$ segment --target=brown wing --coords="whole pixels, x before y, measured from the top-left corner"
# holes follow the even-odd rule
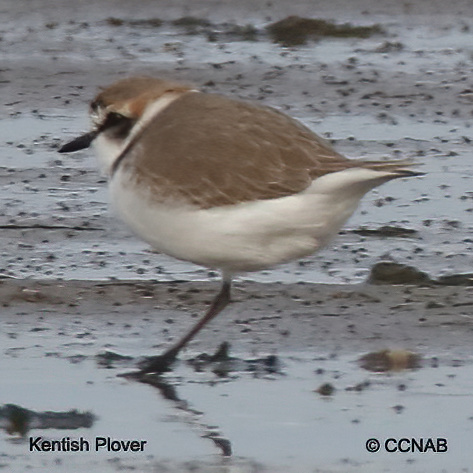
[[[157,116],[140,134],[141,144],[132,143],[119,165],[131,169],[144,185],[151,186],[158,199],[177,198],[203,208],[256,200],[277,198],[303,191],[317,176],[354,166],[352,162],[336,152],[327,142],[293,119],[273,109],[223,97],[218,95],[190,92],[179,98]],[[138,152],[143,146],[153,151],[146,154]]]

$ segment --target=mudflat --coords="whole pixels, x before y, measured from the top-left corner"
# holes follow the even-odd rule
[[[465,471],[470,468],[472,372],[472,333],[473,199],[470,158],[473,91],[471,46],[473,6],[467,1],[421,1],[285,2],[143,1],[139,3],[115,1],[36,1],[33,12],[22,2],[3,1],[0,9],[3,22],[0,32],[2,110],[0,117],[0,182],[2,186],[0,288],[2,311],[0,387],[1,464],[11,472],[47,467],[51,471],[80,471],[91,467],[105,472],[133,468],[143,471],[268,472]],[[365,197],[362,206],[330,248],[311,258],[238,279],[233,295],[234,303],[188,347],[174,371],[145,383],[117,375],[133,371],[140,357],[157,354],[193,324],[218,289],[218,274],[152,252],[117,220],[109,208],[105,182],[90,151],[67,157],[56,154],[60,144],[88,128],[87,105],[100,87],[129,74],[148,74],[187,81],[204,90],[260,101],[295,116],[347,155],[364,158],[412,158],[427,176],[388,184]],[[59,440],[83,438],[93,445],[97,437],[144,445],[143,452],[30,452],[28,446],[29,435]],[[391,451],[389,439],[447,439],[447,452]],[[403,366],[388,362],[392,353],[417,362]],[[380,439],[382,449],[372,454],[365,447],[370,438]],[[231,346],[224,356],[212,358],[223,341]],[[275,36],[269,27],[283,20],[283,36]],[[370,365],[361,361],[371,354],[377,362]]]

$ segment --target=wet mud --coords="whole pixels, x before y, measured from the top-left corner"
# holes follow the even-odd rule
[[[453,447],[468,433],[470,422],[472,357],[468,353],[471,337],[471,291],[465,286],[400,285],[348,285],[236,283],[232,305],[184,351],[173,371],[160,376],[137,374],[137,367],[144,357],[159,353],[181,335],[205,309],[218,287],[218,283],[194,282],[161,282],[23,281],[7,279],[0,284],[4,330],[0,338],[5,353],[0,364],[3,396],[23,410],[86,412],[93,424],[68,428],[69,437],[117,436],[117,432],[149,441],[148,457],[131,459],[118,453],[113,466],[91,453],[71,463],[69,454],[58,453],[51,457],[79,469],[92,463],[109,472],[129,464],[150,465],[150,471],[167,465],[173,471],[212,468],[218,471],[239,467],[243,471],[313,471],[313,465],[325,464],[323,471],[336,471],[343,462],[338,449],[328,448],[330,434],[353,446],[353,438],[400,433],[403,429],[448,435]],[[37,465],[35,456],[25,453],[30,436],[42,435],[58,439],[64,435],[57,425],[21,423],[4,410],[0,423],[5,430],[5,460],[8,465]],[[433,425],[429,420],[440,403],[447,412],[454,397],[456,405],[454,418],[446,418]],[[370,462],[360,442],[357,448],[347,447],[348,454],[366,467]],[[445,457],[445,465],[466,465],[466,456]],[[399,464],[385,454],[382,461],[394,470]],[[327,437],[320,438],[319,428],[328,429]],[[269,438],[257,447],[259,435]],[[329,410],[323,402],[329,398],[332,403]],[[422,457],[421,465],[434,465]],[[417,420],[412,426],[409,420],[412,414]],[[230,466],[220,466],[224,457]],[[127,421],[125,429],[116,426]]]
[[[472,4],[463,0],[401,2],[364,0],[321,2],[142,1],[138,10],[133,2],[36,0],[34,12],[23,3],[6,0],[0,6],[1,97],[0,128],[0,300],[2,319],[0,334],[0,467],[13,473],[31,470],[116,472],[121,470],[218,473],[243,472],[467,472],[471,467],[473,367],[472,334],[473,201],[471,155],[473,113]],[[99,87],[129,74],[147,74],[188,81],[205,90],[260,101],[296,117],[348,156],[375,159],[411,159],[426,176],[389,183],[366,196],[359,210],[329,248],[315,256],[237,280],[231,306],[188,347],[171,373],[133,377],[140,360],[160,353],[196,321],[218,290],[218,274],[154,253],[127,230],[110,212],[105,181],[89,151],[67,158],[56,153],[63,143],[88,128],[87,105]],[[129,441],[147,440],[146,451],[30,452],[29,436],[53,438],[107,439],[119,449]],[[368,452],[368,439],[448,439],[446,452]],[[274,36],[274,26],[283,24],[283,36]]]

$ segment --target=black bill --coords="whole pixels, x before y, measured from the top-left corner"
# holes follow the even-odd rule
[[[60,153],[65,153],[74,152],[83,149],[88,148],[96,137],[99,131],[93,130],[63,145],[58,151]]]

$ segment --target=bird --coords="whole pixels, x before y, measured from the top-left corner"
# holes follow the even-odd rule
[[[242,99],[201,91],[188,83],[147,76],[134,76],[119,80],[100,91],[90,104],[91,130],[62,146],[58,151],[64,154],[94,146],[103,172],[108,176],[111,201],[119,215],[132,230],[155,250],[175,258],[219,271],[223,277],[220,289],[203,316],[186,334],[160,355],[151,357],[139,365],[141,374],[160,374],[171,369],[180,352],[197,333],[229,304],[232,281],[236,276],[265,269],[314,254],[326,246],[355,211],[364,195],[372,189],[393,179],[418,176],[422,174],[411,169],[412,163],[405,160],[394,161],[349,159],[336,151],[331,144],[303,124],[277,109]]]

